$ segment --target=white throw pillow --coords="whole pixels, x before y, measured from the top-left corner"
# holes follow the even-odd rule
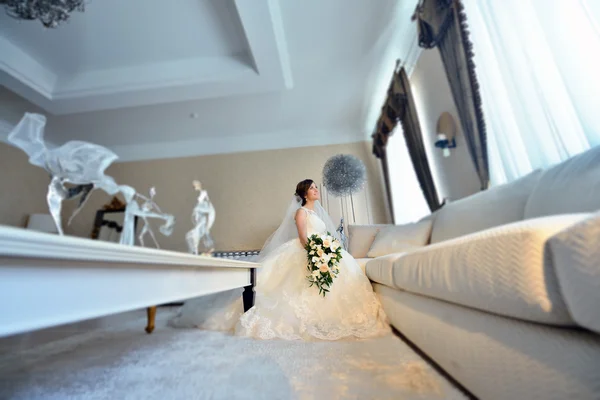
[[[388,226],[394,226],[389,224],[375,224],[371,225],[348,225],[348,237],[349,241],[348,246],[348,252],[356,259],[368,257],[367,254],[377,234],[381,228]]]
[[[425,246],[429,243],[432,225],[431,219],[409,224],[395,226],[391,226],[380,229],[367,255],[368,257],[373,258],[381,256],[400,252],[404,252],[408,250]]]

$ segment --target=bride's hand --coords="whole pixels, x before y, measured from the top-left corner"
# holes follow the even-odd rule
[[[295,218],[298,234],[299,240],[304,248],[308,242],[307,233],[307,212],[300,208],[296,213]]]

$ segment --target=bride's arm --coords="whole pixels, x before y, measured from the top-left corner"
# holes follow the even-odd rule
[[[304,248],[308,242],[307,233],[307,223],[306,219],[307,219],[306,211],[300,208],[296,213],[295,218],[298,234],[299,240]]]

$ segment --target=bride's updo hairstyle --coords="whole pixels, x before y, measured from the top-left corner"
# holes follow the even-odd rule
[[[314,181],[310,179],[306,179],[298,183],[296,189],[295,195],[301,200],[303,207],[306,203],[306,201],[307,193],[309,189],[314,182]]]

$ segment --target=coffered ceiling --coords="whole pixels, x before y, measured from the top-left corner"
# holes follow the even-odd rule
[[[46,29],[37,21],[15,21],[0,11],[0,83],[9,94],[25,99],[42,109],[48,117],[48,135],[57,143],[72,139],[88,140],[114,148],[126,159],[182,155],[344,142],[366,138],[380,108],[396,57],[414,63],[416,55],[415,27],[409,19],[417,0],[175,0],[89,0],[84,13],[74,13],[69,21],[55,29]]]

